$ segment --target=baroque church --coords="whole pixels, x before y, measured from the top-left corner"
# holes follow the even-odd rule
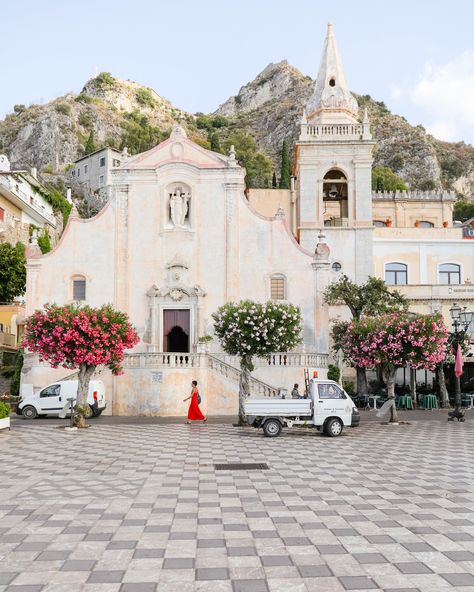
[[[329,24],[314,92],[301,115],[300,136],[294,147],[294,177],[288,194],[258,199],[258,190],[245,191],[245,170],[238,164],[233,148],[227,156],[207,150],[189,140],[183,127],[175,127],[170,138],[145,153],[127,157],[113,170],[109,202],[93,219],[80,219],[74,207],[61,240],[54,250],[42,256],[34,236],[27,250],[27,316],[47,302],[62,304],[78,301],[95,307],[107,302],[128,313],[139,334],[141,342],[125,356],[123,376],[100,375],[106,386],[109,414],[183,415],[186,411],[183,399],[193,378],[200,383],[205,411],[212,415],[235,414],[238,404],[238,360],[223,353],[213,334],[212,314],[222,303],[243,299],[288,301],[302,308],[303,344],[293,352],[278,352],[257,362],[250,386],[253,395],[272,396],[280,389],[303,383],[304,369],[316,370],[324,378],[328,365],[330,317],[347,315],[343,308],[325,306],[323,293],[328,283],[344,273],[359,283],[375,274],[401,289],[412,300],[414,310],[446,312],[453,300],[472,300],[468,279],[473,277],[472,243],[462,238],[462,230],[443,224],[452,217],[453,196],[445,192],[372,194],[371,175],[374,145],[366,112],[360,117],[357,102],[349,90],[333,30]],[[70,373],[40,364],[35,356],[27,353],[21,383],[41,387]],[[460,275],[443,275],[443,266],[451,265]],[[376,223],[389,217],[395,219],[395,226]],[[421,228],[413,223],[421,217],[428,223]]]

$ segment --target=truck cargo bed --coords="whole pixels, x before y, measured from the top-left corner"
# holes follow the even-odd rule
[[[247,415],[256,416],[265,416],[269,415],[284,416],[312,416],[312,399],[291,399],[269,398],[248,398],[244,403],[244,410]]]

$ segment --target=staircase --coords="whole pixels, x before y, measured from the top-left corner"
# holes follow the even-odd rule
[[[239,385],[241,370],[235,366],[217,356],[211,354],[177,353],[140,353],[138,354],[126,354],[124,358],[123,366],[125,370],[142,368],[151,369],[180,369],[207,368],[223,376],[235,384]],[[250,377],[249,384],[250,393],[255,396],[272,397],[278,396],[279,392],[277,388],[262,381],[254,377]],[[232,357],[232,361],[237,360]]]
[[[208,363],[208,367],[214,371],[224,376],[233,382],[239,385],[241,370],[223,361],[217,357],[207,353]],[[249,379],[249,386],[250,394],[255,396],[272,397],[279,397],[279,389],[251,376]]]

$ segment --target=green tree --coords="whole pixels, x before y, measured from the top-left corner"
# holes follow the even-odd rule
[[[330,284],[326,289],[324,296],[326,303],[330,305],[344,305],[348,307],[354,320],[359,320],[363,317],[372,317],[391,312],[406,311],[408,307],[408,303],[405,297],[396,290],[389,290],[383,279],[371,277],[363,284],[359,285],[344,275],[338,280]],[[341,344],[347,326],[346,322],[337,322],[333,324],[331,333],[333,341],[333,347],[335,351],[342,349]],[[367,393],[367,380],[365,366],[356,367],[357,379],[357,393],[361,395]]]
[[[38,237],[38,244],[43,254],[47,253],[52,250],[50,249],[52,248],[49,234],[47,229],[46,226],[43,230],[42,234]]]
[[[274,170],[272,177],[272,188],[277,188],[277,180],[275,171]]]
[[[13,372],[10,387],[10,393],[14,396],[18,396],[20,391],[20,382],[21,372],[23,365],[23,359],[24,361],[23,353],[20,348],[15,355],[15,360]]]
[[[237,303],[231,302],[220,307],[213,315],[215,333],[219,340],[224,351],[230,355],[239,356],[241,370],[239,384],[239,420],[241,424],[246,423],[246,419],[244,411],[244,400],[249,394],[249,385],[250,373],[254,370],[253,357],[263,357],[277,351],[289,351],[301,342],[301,313],[299,308],[290,304],[278,303],[270,301],[265,304],[261,304],[249,300],[245,300]]]
[[[379,191],[397,191],[395,190],[407,191],[408,189],[402,178],[395,174],[389,167],[377,166],[372,169],[372,189]]]
[[[328,380],[333,380],[336,382],[338,382],[340,378],[340,369],[338,366],[331,364],[328,365],[328,369],[327,376]]]
[[[247,188],[256,188],[267,187],[272,173],[272,164],[269,158],[263,153],[258,150],[256,143],[252,136],[245,132],[241,131],[233,131],[227,138],[223,144],[224,153],[228,153],[231,145],[234,145],[237,160],[246,170],[245,182]]]
[[[169,137],[169,133],[151,124],[148,118],[145,114],[141,114],[137,109],[124,115],[124,119],[121,124],[124,130],[124,133],[121,140],[121,150],[126,146],[131,154],[137,154],[150,149]]]
[[[474,201],[470,201],[463,199],[458,199],[455,203],[453,213],[453,219],[455,220],[464,222],[474,217]]]
[[[286,140],[283,143],[281,153],[281,165],[280,178],[279,189],[290,189],[291,165],[289,155],[288,146]]]
[[[91,130],[88,138],[85,145],[84,146],[84,151],[86,155],[95,152],[97,149],[97,145],[95,144],[94,135],[94,130]]]
[[[16,297],[24,294],[26,287],[26,269],[25,248],[23,244],[19,242],[14,246],[9,243],[4,243],[0,244],[0,302],[5,303],[9,303]]]
[[[214,132],[209,134],[210,147],[211,151],[222,153],[222,149],[220,143],[218,135]]]

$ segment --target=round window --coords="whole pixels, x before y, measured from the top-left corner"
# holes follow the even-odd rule
[[[332,269],[334,272],[338,272],[341,271],[342,267],[342,265],[338,262],[334,262],[332,265]]]
[[[335,78],[331,78],[329,81],[329,85],[332,87],[334,87],[336,83]]]

